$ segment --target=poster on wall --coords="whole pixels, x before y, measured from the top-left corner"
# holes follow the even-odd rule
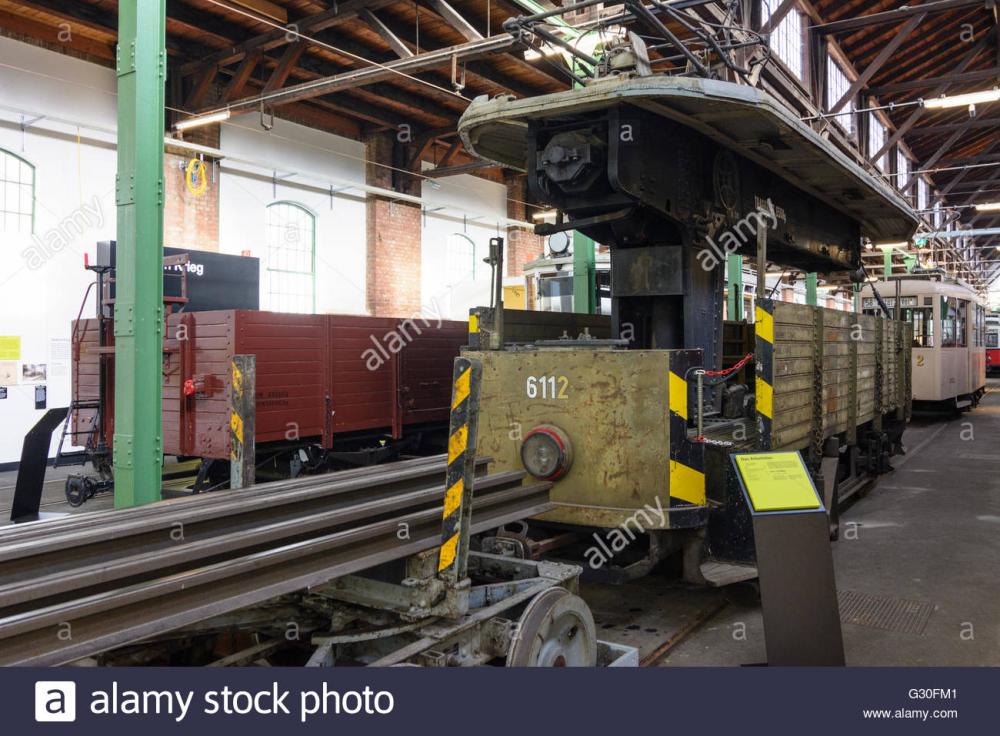
[[[22,363],[22,382],[27,384],[40,383],[44,383],[47,375],[47,365],[43,363]]]
[[[17,361],[11,360],[0,361],[0,385],[6,386],[13,385],[18,383],[18,366]]]
[[[48,377],[51,378],[63,377],[69,375],[70,370],[71,348],[71,343],[69,339],[61,338],[54,338],[50,340],[49,352]]]
[[[21,355],[21,336],[8,336],[0,335],[0,361],[16,361],[20,359]]]

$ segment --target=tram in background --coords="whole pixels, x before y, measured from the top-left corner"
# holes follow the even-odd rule
[[[962,281],[940,276],[932,279],[893,279],[866,285],[862,290],[862,309],[865,314],[884,316],[875,294],[875,289],[891,312],[895,312],[898,295],[900,318],[913,326],[912,388],[914,405],[959,410],[975,407],[985,392],[988,332],[985,300],[973,289]],[[996,351],[999,364],[1000,351]]]
[[[985,345],[986,351],[986,371],[988,375],[995,375],[1000,374],[1000,314],[987,314],[986,319]]]

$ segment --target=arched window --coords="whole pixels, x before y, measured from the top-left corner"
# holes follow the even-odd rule
[[[4,149],[0,149],[0,232],[29,234],[33,232],[35,171],[33,166],[20,157]]]
[[[267,207],[267,256],[266,265],[267,287],[267,308],[273,311],[301,313],[313,313],[315,309],[315,216],[301,205],[289,202],[276,202]]]
[[[448,284],[453,285],[466,280],[472,281],[475,277],[476,255],[475,243],[471,237],[461,233],[452,233],[447,240],[447,252]]]

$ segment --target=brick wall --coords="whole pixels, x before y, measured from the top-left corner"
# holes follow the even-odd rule
[[[167,152],[164,156],[164,246],[214,251],[219,250],[219,171],[213,169],[213,160],[206,158],[207,188],[201,195],[191,194],[185,182],[185,170],[193,154]],[[219,126],[208,126],[187,131],[185,141],[215,148],[219,146]]]
[[[507,229],[507,253],[506,276],[518,276],[523,274],[524,264],[541,257],[544,251],[544,239],[540,236],[535,235],[531,228],[511,227]],[[504,177],[508,192],[507,209],[507,216],[512,219],[530,222],[525,203],[527,194],[526,182],[524,175],[511,175]]]
[[[421,307],[421,212],[419,206],[370,196],[366,208],[367,253],[366,262],[366,296],[368,312],[375,316],[405,317],[417,314]]]
[[[421,307],[421,265],[422,230],[421,211],[419,205],[369,195],[366,204],[366,302],[369,313],[375,316],[405,317],[417,314]],[[392,132],[372,135],[366,138],[366,180],[369,185],[387,188],[410,188],[409,177],[393,176],[393,169],[380,164],[393,164],[395,139]]]

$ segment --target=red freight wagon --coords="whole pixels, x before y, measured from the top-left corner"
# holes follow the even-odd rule
[[[444,439],[449,415],[452,363],[467,340],[467,326],[464,322],[337,315],[305,315],[246,310],[223,310],[172,314],[168,317],[163,356],[163,443],[165,455],[229,461],[230,360],[234,354],[256,355],[256,437],[259,461],[272,451],[275,458],[273,469],[293,473],[304,464],[313,469],[339,461],[361,464],[382,460],[432,433]],[[100,338],[97,318],[74,322],[73,401],[72,429],[79,445],[86,441],[91,452],[102,446],[94,465],[108,474],[113,433],[113,351],[110,319],[105,321],[103,342]],[[98,391],[103,366],[104,392]],[[198,480],[205,482],[208,462]],[[93,431],[99,415],[100,432]]]

